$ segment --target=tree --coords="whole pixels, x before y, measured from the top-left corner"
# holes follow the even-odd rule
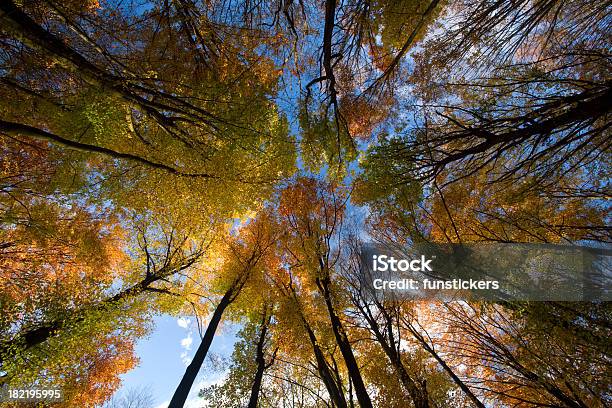
[[[145,271],[139,271],[138,261],[133,264],[133,269],[139,272],[130,276],[130,267],[126,262],[121,267],[121,276],[126,286],[111,296],[104,297],[102,292],[97,293],[95,299],[93,294],[89,293],[84,296],[88,303],[82,305],[71,302],[71,307],[64,306],[61,310],[41,318],[40,314],[43,309],[40,304],[34,306],[39,322],[27,322],[22,329],[17,331],[13,337],[4,341],[2,345],[3,352],[10,352],[10,349],[27,350],[44,342],[62,330],[91,318],[87,315],[95,315],[99,313],[111,313],[112,308],[121,307],[122,302],[129,301],[147,292],[155,292],[164,293],[165,289],[155,287],[154,283],[159,282],[192,266],[205,254],[203,245],[183,251],[188,237],[175,237],[176,231],[172,230],[167,231],[165,246],[160,248],[150,245],[154,242],[147,242],[147,231],[142,230],[142,251],[146,262],[142,267]],[[73,273],[77,275],[75,279],[77,283],[71,283],[67,276],[57,279],[67,285],[77,285],[81,278],[80,274],[85,272],[81,264],[77,264]],[[108,285],[112,282],[113,275],[105,275],[104,285],[100,289],[108,289]],[[65,293],[49,293],[58,300],[67,298]],[[101,265],[97,258],[87,255],[98,269]],[[26,287],[36,291],[35,283],[26,283]],[[73,297],[76,292],[75,288],[68,287],[64,291],[69,291]],[[93,273],[89,272],[89,279],[95,278]],[[15,321],[10,321],[11,325],[15,325]],[[132,285],[129,280],[136,280]],[[38,300],[44,305],[44,300]],[[44,259],[48,262],[46,255]]]
[[[261,395],[264,377],[264,373],[275,363],[276,352],[270,349],[270,330],[272,322],[273,312],[273,305],[265,305],[259,313],[254,313],[246,323],[239,333],[240,341],[235,344],[232,360],[227,378],[221,385],[213,385],[200,391],[199,395],[205,398],[207,402],[218,406],[237,407],[247,406],[254,408],[258,407],[261,400]]]
[[[426,408],[430,405],[427,387],[425,379],[417,378],[415,374],[411,375],[402,360],[401,341],[402,332],[398,330],[398,317],[401,313],[399,309],[401,306],[394,304],[385,305],[377,299],[375,294],[364,293],[365,289],[356,284],[356,290],[352,291],[351,299],[361,315],[378,344],[382,349],[388,360],[396,372],[399,379],[409,394],[416,408]],[[350,271],[355,276],[359,276],[359,271]],[[359,267],[357,264],[352,267]],[[368,301],[371,296],[372,301]]]
[[[193,38],[173,25],[178,18],[184,25],[187,11],[164,4],[156,5],[150,12],[136,11],[133,4],[111,8],[101,13],[88,9],[82,10],[75,4],[50,1],[22,7],[10,2],[3,5],[3,38],[17,43],[20,52],[11,46],[4,49],[11,61],[3,76],[2,89],[16,98],[5,101],[6,111],[2,118],[1,132],[17,140],[26,137],[53,143],[64,149],[82,152],[91,162],[105,157],[104,170],[130,173],[132,193],[140,189],[153,196],[165,196],[154,191],[168,191],[169,184],[180,197],[197,190],[215,197],[223,190],[228,200],[217,200],[217,209],[226,215],[252,208],[256,199],[263,199],[271,190],[270,184],[291,173],[294,162],[294,146],[285,118],[270,100],[274,95],[278,74],[271,59],[255,50],[259,46],[237,31],[228,30],[218,59],[202,72],[193,63],[194,45],[182,46]],[[137,203],[120,202],[133,208]],[[106,27],[113,27],[115,33],[109,34]],[[168,58],[176,63],[161,62]]]
[[[103,404],[100,408],[148,408],[154,405],[154,400],[150,389],[144,387],[142,388],[133,388],[129,389],[123,394],[121,396],[115,395],[108,401]]]
[[[298,183],[284,190],[281,197],[279,212],[282,217],[281,223],[289,232],[287,249],[302,267],[311,284],[315,285],[324,302],[334,336],[339,347],[355,390],[360,405],[366,407],[373,406],[360,373],[359,367],[338,312],[333,293],[331,278],[337,255],[332,245],[334,238],[340,232],[346,198],[342,190],[313,179],[298,179]]]
[[[607,373],[610,309],[606,302],[536,302],[500,301],[418,302],[370,292],[363,280],[359,244],[370,239],[393,247],[490,243],[494,255],[499,245],[520,243],[604,246],[609,242],[609,2],[538,0],[393,1],[333,0],[213,1],[171,0],[105,2],[41,0],[36,2],[0,1],[0,227],[0,381],[14,387],[36,384],[63,387],[67,406],[97,406],[112,396],[121,374],[137,364],[133,344],[151,329],[153,314],[195,314],[202,340],[171,401],[171,407],[183,406],[222,322],[230,321],[242,327],[224,382],[201,391],[207,403],[222,406],[343,407],[545,406],[604,407],[609,399]],[[108,404],[151,404],[136,393]],[[522,258],[512,266],[520,269],[532,260]],[[585,269],[601,260],[582,259]]]
[[[169,407],[183,407],[195,379],[203,363],[225,310],[237,299],[252,274],[260,273],[261,264],[275,242],[277,234],[265,221],[265,215],[261,220],[256,220],[246,226],[243,235],[228,241],[226,252],[226,260],[221,273],[216,278],[219,292],[223,294],[214,310],[201,342],[193,358],[172,397]]]
[[[325,351],[325,349],[329,349],[329,334],[323,333],[318,338],[311,323],[310,323],[305,311],[305,305],[301,304],[307,300],[301,300],[296,291],[295,284],[291,275],[289,275],[289,281],[285,282],[281,281],[276,283],[284,297],[285,313],[293,314],[293,319],[287,319],[289,324],[295,325],[300,328],[291,330],[297,332],[292,340],[297,341],[297,336],[301,335],[305,332],[310,346],[314,355],[316,369],[321,380],[325,386],[330,400],[338,407],[348,407],[344,391],[344,384],[337,365],[334,359],[333,352]]]
[[[208,241],[221,227],[218,219],[246,214],[271,190],[271,184],[293,166],[293,144],[284,118],[270,100],[278,76],[271,60],[255,50],[258,46],[239,33],[228,35],[205,71],[183,61],[199,52],[200,47],[182,48],[192,35],[174,29],[177,18],[187,27],[195,11],[158,5],[151,12],[119,7],[102,9],[99,4],[48,1],[35,4],[2,3],[1,45],[5,63],[0,88],[11,98],[3,99],[0,128],[3,150],[2,232],[3,309],[1,356],[6,379],[29,378],[28,358],[38,360],[37,373],[64,357],[64,367],[81,364],[69,355],[80,339],[86,347],[112,361],[117,357],[133,362],[129,343],[147,330],[146,317],[153,310],[175,311],[179,302],[176,289],[186,273],[196,273]],[[125,332],[113,356],[101,349],[106,340],[86,334],[100,330],[100,336],[116,335],[122,328]],[[143,219],[157,219],[161,224],[144,226]],[[249,106],[249,123],[243,121],[244,106]],[[57,370],[45,378],[59,381]],[[176,64],[162,62],[171,53]]]
[[[456,337],[449,345],[456,350],[460,349],[466,365],[472,369],[472,358],[478,359],[485,372],[477,375],[483,380],[482,388],[499,400],[522,404],[552,403],[568,407],[604,406],[604,398],[600,393],[598,385],[582,383],[584,376],[567,377],[567,373],[576,368],[574,358],[570,357],[575,351],[585,356],[583,369],[587,372],[596,372],[600,370],[600,352],[606,352],[597,347],[573,338],[566,344],[566,336],[560,333],[569,333],[567,329],[557,329],[552,332],[544,330],[541,326],[523,325],[522,319],[507,315],[504,309],[494,304],[482,305],[448,305],[448,319],[460,325],[458,331],[450,330]],[[489,367],[491,367],[496,379],[489,379]]]
[[[564,8],[559,2],[522,2],[512,7],[493,2],[477,1],[451,7],[447,29],[425,39],[424,45],[414,56],[414,70],[406,80],[415,90],[403,103],[408,112],[395,122],[391,138],[383,136],[380,143],[372,147],[364,160],[370,189],[378,176],[368,174],[368,167],[393,179],[409,188],[420,182],[431,186],[425,194],[406,201],[392,213],[376,220],[377,224],[386,223],[385,228],[400,228],[416,237],[453,242],[486,241],[515,241],[574,242],[581,239],[609,241],[609,229],[605,225],[607,191],[602,184],[607,161],[608,119],[606,62],[601,51],[604,43],[603,10],[597,6],[580,8],[577,4]],[[592,35],[583,35],[584,31],[563,29],[566,24],[587,27]],[[378,160],[378,155],[384,155],[386,162]]]

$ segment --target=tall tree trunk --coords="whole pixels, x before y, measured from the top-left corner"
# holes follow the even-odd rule
[[[251,254],[249,259],[241,263],[245,266],[234,279],[224,294],[221,300],[217,306],[208,325],[203,338],[192,361],[188,366],[182,378],[173,395],[168,408],[179,408],[183,407],[197,375],[204,361],[209,349],[224,312],[228,306],[234,302],[239,295],[249,278],[254,267],[264,254],[270,247],[275,240],[271,238],[267,245],[261,245],[261,242],[256,245]]]
[[[311,344],[317,365],[317,370],[325,386],[334,405],[339,408],[347,408],[347,403],[344,396],[341,383],[335,379],[330,369],[323,353],[318,343],[316,336],[304,314],[302,309],[295,289],[290,282],[286,288],[288,291],[287,295],[294,301],[298,309],[296,309],[303,327],[307,333],[308,338]]]
[[[371,313],[367,305],[363,305],[357,305],[361,313],[368,323],[370,329],[391,363],[402,384],[408,392],[414,404],[415,408],[429,408],[429,399],[425,381],[418,381],[410,376],[401,359],[401,354],[393,330],[393,318],[384,308],[382,304],[377,304],[377,307],[381,312],[385,320],[387,338],[383,333],[381,326]]]
[[[257,368],[251,390],[248,406],[248,408],[256,408],[258,403],[264,372],[269,365],[266,363],[265,356],[265,343],[271,316],[268,312],[266,306],[264,309],[263,316],[260,328],[260,333],[256,349],[256,359]]]
[[[372,403],[367,391],[351,346],[341,321],[336,312],[333,303],[329,286],[330,280],[328,275],[322,267],[323,278],[317,278],[316,281],[319,290],[324,298],[328,312],[334,336],[339,347],[355,389],[355,393],[361,408],[372,408]]]
[[[454,372],[448,365],[439,355],[427,342],[420,333],[417,332],[413,327],[409,327],[409,330],[412,334],[415,339],[421,344],[422,348],[430,354],[440,365],[449,375],[455,383],[468,397],[473,403],[476,407],[481,408],[486,408],[485,406],[471,390]]]
[[[234,291],[236,288],[233,286],[227,290],[216,308],[206,330],[203,338],[196,352],[192,361],[188,366],[182,378],[173,395],[168,408],[182,408],[185,403],[192,386],[199,371],[204,361],[222,317],[223,313],[235,298]]]
[[[415,408],[429,408],[429,396],[427,391],[426,384],[424,380],[419,384],[411,378],[402,362],[399,360],[391,360],[394,368],[398,374],[401,382],[408,391],[415,406]]]
[[[347,403],[343,393],[341,385],[334,378],[322,351],[319,345],[315,334],[305,317],[300,306],[295,289],[290,284],[289,288],[293,300],[298,306],[297,308],[302,325],[306,331],[314,353],[317,365],[317,370],[328,392],[333,403],[339,408],[347,408]]]
[[[347,408],[347,403],[341,388],[340,384],[337,383],[332,373],[327,364],[327,362],[321,349],[317,342],[316,337],[312,329],[306,321],[302,318],[304,327],[306,330],[315,355],[315,357],[317,364],[317,369],[329,394],[334,404],[339,408]]]

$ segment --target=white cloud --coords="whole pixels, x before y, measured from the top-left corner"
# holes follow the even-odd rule
[[[185,351],[180,354],[180,356],[181,360],[185,366],[187,366],[191,363],[192,359],[192,357],[190,357],[187,351]]]
[[[187,336],[180,340],[180,345],[183,350],[180,355],[180,359],[186,367],[191,362],[192,358],[190,354],[193,342],[193,328],[191,324],[191,319],[183,317],[179,317],[177,321],[178,326],[186,330],[187,332]]]
[[[192,332],[189,332],[186,338],[183,338],[180,343],[182,348],[183,347],[186,350],[191,350],[191,346],[193,342]]]
[[[193,341],[192,333],[193,332],[189,331],[186,338],[181,339],[180,345],[184,350],[180,355],[181,360],[185,366],[189,365],[192,359],[192,357],[188,355],[190,354],[191,348]]]
[[[185,403],[184,408],[202,408],[203,406],[203,400],[199,397],[189,398]]]
[[[179,327],[186,329],[188,328],[191,322],[191,320],[187,318],[181,317],[177,319],[177,323]]]

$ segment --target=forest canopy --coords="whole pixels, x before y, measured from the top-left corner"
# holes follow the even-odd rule
[[[360,278],[361,244],[548,244],[611,250],[610,212],[612,79],[610,46],[611,1],[502,0],[243,0],[0,0],[0,384],[7,388],[42,387],[62,389],[62,401],[41,404],[55,407],[150,406],[152,399],[140,391],[117,399],[120,376],[139,365],[135,344],[153,331],[156,315],[194,316],[200,330],[195,353],[182,378],[166,378],[177,387],[168,407],[183,407],[224,323],[240,327],[222,382],[197,390],[201,407],[383,407],[539,407],[600,408],[612,406],[610,338],[612,327],[609,301],[423,301],[365,296]]]

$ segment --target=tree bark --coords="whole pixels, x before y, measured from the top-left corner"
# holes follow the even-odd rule
[[[425,340],[422,335],[411,328],[409,329],[415,339],[420,343],[424,350],[428,352],[440,365],[447,373],[455,383],[468,397],[476,407],[481,408],[487,408],[470,389],[454,372],[438,354]]]
[[[317,369],[327,390],[330,395],[330,397],[334,403],[338,408],[347,408],[346,400],[341,389],[335,380],[328,366],[322,351],[317,342],[316,337],[309,324],[302,318],[304,328],[306,329],[310,342],[311,343],[317,364]]]
[[[392,316],[385,310],[381,304],[377,304],[378,309],[380,309],[385,319],[387,336],[385,339],[381,326],[372,315],[367,305],[363,306],[358,304],[357,306],[361,313],[368,323],[372,332],[394,368],[398,376],[400,381],[408,392],[414,404],[415,408],[429,408],[429,399],[425,381],[418,382],[410,376],[401,359],[401,355],[397,345],[393,331],[393,323]]]
[[[178,176],[198,178],[205,178],[214,179],[219,177],[204,173],[189,173],[178,170],[176,168],[135,155],[128,153],[124,153],[100,146],[74,141],[57,135],[38,128],[23,124],[0,120],[0,132],[14,136],[26,136],[35,139],[50,142],[72,150],[89,153],[94,153],[117,159],[121,159],[135,162],[154,169],[165,171]]]
[[[214,337],[224,312],[229,305],[237,298],[249,277],[252,267],[257,261],[257,254],[254,253],[246,264],[245,269],[241,273],[232,283],[223,296],[216,308],[206,330],[203,338],[192,361],[188,366],[182,378],[173,395],[168,408],[179,408],[183,407],[197,375],[204,361]]]
[[[306,330],[308,338],[311,344],[317,365],[317,369],[333,403],[339,408],[347,408],[347,403],[341,388],[341,384],[337,383],[332,374],[322,351],[319,345],[315,334],[299,306],[299,302],[294,288],[290,284],[289,288],[293,300],[298,306],[297,310],[304,329]]]
[[[347,367],[348,372],[355,388],[355,393],[361,408],[372,408],[373,406],[367,391],[351,346],[340,319],[337,314],[334,307],[329,286],[330,284],[329,276],[323,271],[326,276],[322,278],[317,278],[316,283],[325,301],[329,316],[333,333]]]
[[[196,352],[192,361],[187,368],[184,375],[174,393],[168,408],[182,408],[186,401],[189,393],[197,375],[204,361],[222,317],[223,313],[235,298],[234,293],[235,287],[232,287],[226,291],[219,304],[218,304],[208,325],[204,336]]]
[[[264,372],[268,366],[265,360],[265,343],[271,316],[267,312],[267,308],[265,308],[260,328],[260,333],[256,348],[256,359],[257,368],[251,390],[248,406],[248,408],[257,408]]]

